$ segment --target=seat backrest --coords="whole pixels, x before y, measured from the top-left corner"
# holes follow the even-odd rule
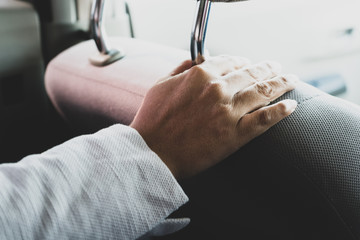
[[[186,239],[191,236],[197,235],[203,239],[231,239],[233,235],[238,239],[285,239],[289,240],[312,239],[329,239],[333,240],[344,239],[360,239],[360,107],[349,102],[329,95],[303,82],[293,91],[286,94],[277,101],[289,98],[298,100],[298,107],[294,113],[248,144],[219,165],[200,175],[183,183],[183,187],[191,200],[188,206],[180,211],[181,216],[191,216],[193,225],[178,235],[179,239]]]

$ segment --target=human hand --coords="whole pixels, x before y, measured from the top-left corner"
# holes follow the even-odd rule
[[[211,58],[199,65],[193,66],[190,60],[185,62],[180,66],[169,76],[161,80],[149,90],[139,110],[130,126],[136,129],[148,145],[164,162],[177,179],[192,176],[218,163],[253,139],[266,131],[278,122],[292,113],[298,104],[293,100],[284,100],[272,105],[268,106],[271,102],[285,93],[295,88],[297,77],[293,75],[280,75],[281,66],[273,62],[265,62],[251,65],[247,59],[224,56]]]

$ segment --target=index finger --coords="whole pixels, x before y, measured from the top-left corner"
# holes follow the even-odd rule
[[[182,61],[181,65],[180,65],[176,68],[170,73],[170,76],[174,76],[184,72],[185,71],[191,68],[192,66],[192,60],[187,60],[183,62]]]

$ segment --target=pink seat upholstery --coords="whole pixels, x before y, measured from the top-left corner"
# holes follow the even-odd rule
[[[190,54],[186,51],[159,45],[139,40],[126,38],[112,39],[112,46],[122,48],[126,53],[126,57],[119,61],[105,67],[97,67],[90,64],[89,57],[93,56],[98,53],[95,44],[92,40],[81,43],[67,50],[60,54],[50,62],[47,68],[45,79],[46,90],[53,104],[62,117],[72,124],[83,129],[90,130],[95,130],[116,123],[130,124],[138,109],[148,89],[159,79],[165,76],[183,61],[190,58]]]

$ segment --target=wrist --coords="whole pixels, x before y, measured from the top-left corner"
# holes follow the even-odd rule
[[[148,133],[139,126],[134,122],[130,124],[130,127],[137,131],[138,133],[142,138],[150,150],[154,152],[157,155],[170,171],[175,178],[175,179],[179,179],[180,175],[177,170],[176,164],[173,163],[176,161],[171,160],[172,158],[167,154],[170,152],[169,149],[161,144],[157,144],[162,141],[159,141],[161,140],[154,138],[154,134]]]

